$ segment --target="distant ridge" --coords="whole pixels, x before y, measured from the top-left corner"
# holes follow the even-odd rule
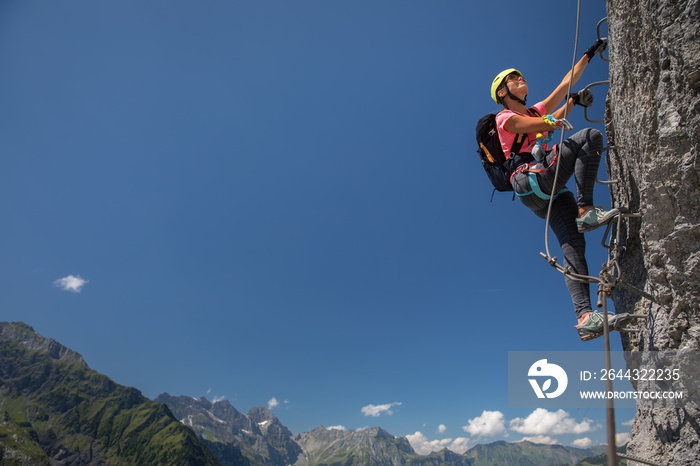
[[[350,430],[329,429],[320,426],[314,430],[296,435],[294,438],[302,448],[304,455],[295,466],[320,465],[362,465],[375,464],[379,465],[464,466],[472,465],[467,459],[446,449],[427,455],[418,455],[405,437],[395,437],[379,427],[373,427],[356,431]]]
[[[549,445],[537,444],[527,441],[511,443],[503,441],[499,441],[488,444],[477,445],[469,449],[464,455],[475,466],[510,465],[532,466],[541,465],[573,465],[590,458],[602,454],[606,451],[606,446],[599,446],[588,449],[583,449],[558,445]]]

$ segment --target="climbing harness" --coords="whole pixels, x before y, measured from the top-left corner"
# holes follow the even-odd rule
[[[661,306],[655,297],[626,283],[621,280],[621,271],[619,264],[621,253],[621,223],[624,219],[639,218],[640,214],[631,212],[627,209],[621,208],[615,217],[608,223],[604,237],[601,245],[608,250],[608,260],[602,267],[599,277],[595,277],[573,273],[569,267],[564,267],[557,263],[557,258],[552,256],[549,249],[549,224],[554,197],[549,199],[546,221],[545,232],[545,241],[546,253],[540,253],[552,266],[566,277],[572,280],[584,283],[598,283],[598,301],[597,306],[602,309],[603,316],[608,316],[607,303],[615,286],[619,286]],[[611,361],[610,330],[629,331],[639,331],[626,326],[637,320],[648,318],[642,314],[627,314],[616,315],[613,319],[603,318],[603,325],[605,368],[610,372],[612,365]],[[611,397],[606,399],[607,449],[607,458],[608,466],[618,466],[618,457],[654,466],[657,465],[652,462],[617,453],[616,445],[614,401]],[[567,95],[570,94],[573,83],[573,72],[575,67],[579,34],[581,1],[578,0],[575,41],[572,67]],[[605,389],[608,393],[613,391],[612,378],[607,378],[605,382]],[[600,25],[607,20],[607,16],[597,24],[598,41],[607,40],[600,37]],[[585,89],[598,85],[609,84],[609,80],[590,84]],[[557,163],[553,185],[556,186],[559,168]],[[568,116],[569,99],[566,99],[564,114]],[[601,122],[604,120],[590,120],[585,109],[586,119],[591,122]],[[617,181],[595,181],[605,184],[613,184]],[[564,129],[562,128],[560,147],[564,141]],[[610,61],[603,57],[603,50],[599,50],[599,54],[604,61]],[[611,233],[613,226],[616,233],[614,237]],[[609,236],[610,240],[606,241]]]
[[[523,172],[527,172],[528,181],[530,186],[530,191],[523,193],[515,193],[518,197],[522,197],[534,194],[541,199],[545,200],[549,200],[552,198],[551,194],[546,194],[540,187],[537,178],[537,173],[541,173],[547,171],[557,163],[558,155],[554,155],[550,164],[544,168],[536,168],[536,163],[524,164],[522,165],[515,170],[511,177],[511,179],[518,173]],[[555,193],[552,199],[556,199],[561,194],[565,192],[569,192],[568,188],[564,188]]]
[[[539,186],[537,178],[536,173],[532,171],[528,171],[528,178],[531,189],[531,191],[524,193],[516,193],[517,196],[521,197],[526,196],[530,194],[534,194],[538,197],[544,200],[549,200],[552,196],[543,192]],[[563,188],[552,197],[555,199],[561,194],[565,192],[569,192],[568,188]]]

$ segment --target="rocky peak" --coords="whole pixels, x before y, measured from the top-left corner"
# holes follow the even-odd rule
[[[271,411],[264,407],[260,406],[258,407],[253,407],[247,412],[247,416],[254,422],[259,424],[265,421],[271,421],[277,419]]]
[[[211,402],[204,397],[203,396],[195,400],[198,405],[202,406],[203,409],[210,410],[213,406]]]
[[[217,401],[212,404],[210,409],[213,415],[220,419],[230,422],[233,424],[240,424],[241,420],[247,419],[247,416],[239,411],[227,400],[220,400],[222,401]],[[247,423],[243,423],[243,425],[247,425]]]
[[[68,362],[78,362],[86,366],[85,362],[80,354],[62,345],[53,339],[49,338],[45,338],[35,332],[33,328],[26,324],[21,322],[0,322],[0,342],[15,341],[21,344],[26,348],[30,350],[36,350],[45,353],[53,359],[62,360]]]
[[[155,401],[167,404],[175,416],[184,424],[188,426],[213,449],[218,452],[222,462],[227,463],[231,454],[240,455],[247,458],[253,463],[276,464],[293,464],[302,450],[292,439],[292,434],[274,415],[269,409],[262,407],[251,408],[247,414],[240,413],[226,400],[211,403],[203,397],[198,399],[185,396],[173,397],[165,393],[156,398]],[[231,448],[217,450],[221,445],[229,445]]]

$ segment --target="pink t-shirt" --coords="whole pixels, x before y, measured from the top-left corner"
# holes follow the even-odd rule
[[[499,138],[503,151],[507,159],[510,158],[511,150],[517,134],[509,132],[505,129],[506,122],[514,115],[533,116],[537,115],[526,115],[506,109],[497,114],[496,118],[496,122],[498,130]],[[526,138],[520,150],[521,153],[525,152],[530,153],[537,141],[537,133],[527,133]],[[542,115],[546,115],[546,108],[544,102],[539,102],[532,107]],[[544,132],[542,137],[546,138],[550,132]],[[548,145],[544,144],[544,149],[549,150]]]

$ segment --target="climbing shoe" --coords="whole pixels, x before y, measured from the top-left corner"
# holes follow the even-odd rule
[[[593,230],[610,222],[616,215],[620,213],[620,210],[616,208],[610,210],[606,210],[599,207],[592,207],[585,213],[583,217],[576,219],[578,231],[582,233]]]
[[[597,311],[591,311],[587,316],[585,320],[580,324],[574,326],[576,328],[582,341],[590,341],[603,335],[604,331],[604,327],[603,315]],[[608,319],[609,325],[614,317],[614,314],[609,314]]]

